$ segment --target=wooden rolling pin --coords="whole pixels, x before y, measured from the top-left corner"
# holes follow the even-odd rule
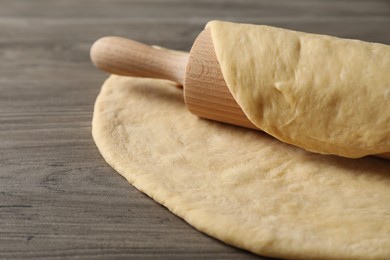
[[[96,41],[91,48],[91,58],[96,67],[111,73],[124,76],[133,76],[166,79],[174,81],[183,86],[185,102],[190,112],[200,117],[235,125],[253,129],[260,130],[249,120],[235,100],[229,90],[222,74],[219,63],[215,54],[213,42],[211,36],[210,29],[206,29],[199,34],[192,47],[190,53],[173,51],[165,49],[158,49],[138,42],[123,38],[117,37],[105,37]],[[376,155],[383,158],[390,159],[390,153]]]

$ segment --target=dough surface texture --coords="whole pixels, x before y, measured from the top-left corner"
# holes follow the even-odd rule
[[[212,20],[207,26],[211,31],[216,54],[228,87],[250,121],[260,129],[285,142],[322,154],[334,154],[346,157],[356,158],[368,155],[390,152],[390,46],[381,44],[299,32],[267,26],[231,23]]]
[[[104,84],[96,102],[93,119],[93,137],[101,153],[107,162],[133,185],[199,230],[227,243],[261,255],[295,259],[390,259],[390,161],[372,157],[353,159],[311,153],[297,147],[283,143],[263,132],[231,126],[197,118],[186,110],[181,91],[168,81],[114,76],[110,76]]]

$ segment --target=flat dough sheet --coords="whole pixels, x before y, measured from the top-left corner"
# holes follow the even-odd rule
[[[305,259],[390,259],[390,161],[372,157],[352,159],[315,154],[281,142],[264,133],[200,119],[188,112],[183,101],[182,92],[169,81],[115,76],[110,76],[103,86],[95,105],[93,120],[93,137],[105,160],[134,186],[185,220],[197,229],[229,244],[263,255],[284,258]]]

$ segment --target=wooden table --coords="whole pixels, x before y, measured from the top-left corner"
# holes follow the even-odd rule
[[[94,102],[103,80],[108,76],[93,67],[89,59],[89,49],[92,42],[101,36],[110,35],[124,36],[144,42],[181,50],[189,50],[192,42],[208,20],[217,19],[271,25],[311,32],[328,34],[390,44],[390,4],[389,0],[355,1],[274,0],[270,1],[249,0],[245,1],[226,0],[129,0],[69,0],[63,1],[41,0],[0,0],[0,235],[0,258],[60,258],[117,259],[254,259],[259,257],[226,245],[197,231],[143,194],[137,191],[105,163],[94,144],[91,135],[91,121]]]

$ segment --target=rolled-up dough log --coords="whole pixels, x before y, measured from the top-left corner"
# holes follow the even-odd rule
[[[318,153],[339,155],[353,158],[373,154],[390,152],[390,46],[327,36],[310,34],[266,26],[239,24],[217,21],[212,21],[207,26],[211,31],[216,54],[226,82],[232,94],[247,116],[257,127],[283,141]]]

